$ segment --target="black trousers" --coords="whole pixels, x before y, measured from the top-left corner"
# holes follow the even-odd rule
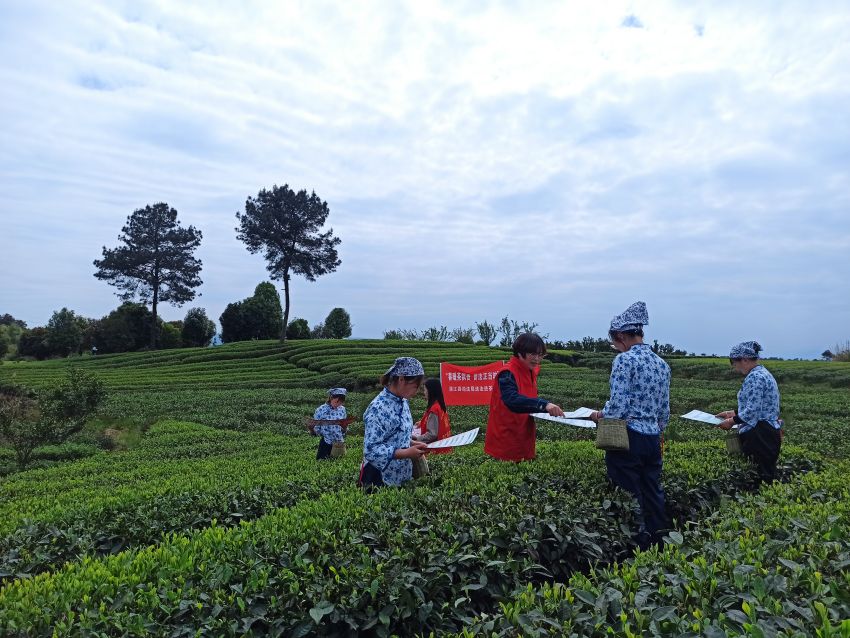
[[[358,486],[362,488],[367,492],[372,492],[376,488],[385,486],[382,476],[382,473],[374,466],[370,463],[366,463],[363,467],[358,482]]]
[[[317,452],[317,460],[320,460],[330,458],[332,448],[332,444],[326,443],[322,437],[319,437],[319,444]]]
[[[661,531],[669,527],[665,509],[665,496],[660,481],[662,466],[660,435],[642,434],[629,429],[628,432],[630,448],[628,452],[618,451],[607,451],[605,457],[608,476],[613,483],[632,494],[637,501],[640,508],[638,541],[641,546],[648,545],[650,540],[655,541],[659,540]]]
[[[776,479],[776,467],[781,445],[781,432],[765,421],[759,421],[754,428],[739,435],[743,454],[756,465],[761,481],[770,483]]]

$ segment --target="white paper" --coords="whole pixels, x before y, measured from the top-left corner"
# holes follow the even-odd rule
[[[697,410],[693,410],[683,415],[680,418],[688,419],[715,425],[719,424],[724,420],[709,413]]]
[[[573,419],[581,419],[589,417],[593,414],[594,410],[585,407],[581,407],[570,413],[565,412],[562,418]]]
[[[472,443],[476,438],[480,428],[477,428],[440,440],[431,443],[427,445],[428,448],[433,449],[437,448],[456,447],[466,445]]]
[[[586,428],[595,428],[596,424],[592,421],[574,418],[559,417],[551,416],[547,413],[543,412],[544,413],[532,413],[532,417],[551,421],[563,424]],[[592,413],[592,410],[588,411]]]

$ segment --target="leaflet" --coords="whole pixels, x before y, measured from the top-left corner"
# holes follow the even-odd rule
[[[680,418],[682,418],[702,422],[714,425],[719,424],[724,420],[712,414],[698,410],[693,410],[681,416]]]
[[[475,429],[443,439],[431,443],[426,446],[431,449],[462,446],[472,443],[475,439],[480,429],[481,428],[475,428]]]
[[[531,416],[535,418],[551,421],[562,424],[585,428],[595,428],[596,425],[593,421],[579,418],[571,418],[550,416],[548,413],[542,412],[544,413],[533,413]],[[588,413],[592,413],[591,409]]]

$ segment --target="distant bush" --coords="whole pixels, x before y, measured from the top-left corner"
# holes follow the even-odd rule
[[[205,347],[209,345],[215,334],[216,330],[216,326],[214,322],[207,317],[206,312],[203,308],[190,308],[184,319],[181,334],[183,345],[187,347]]]
[[[287,327],[286,334],[287,340],[297,340],[310,339],[311,335],[309,325],[306,319],[301,318],[297,318],[292,320]]]

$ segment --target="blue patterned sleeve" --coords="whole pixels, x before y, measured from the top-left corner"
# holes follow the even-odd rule
[[[610,398],[606,403],[602,411],[604,418],[609,418],[626,419],[629,415],[630,400],[629,399],[629,390],[630,374],[628,362],[622,354],[615,357],[612,367],[610,378]]]
[[[662,394],[661,413],[659,417],[659,427],[663,433],[669,422],[670,416],[670,367],[665,362],[666,375],[662,382],[661,387]]]

